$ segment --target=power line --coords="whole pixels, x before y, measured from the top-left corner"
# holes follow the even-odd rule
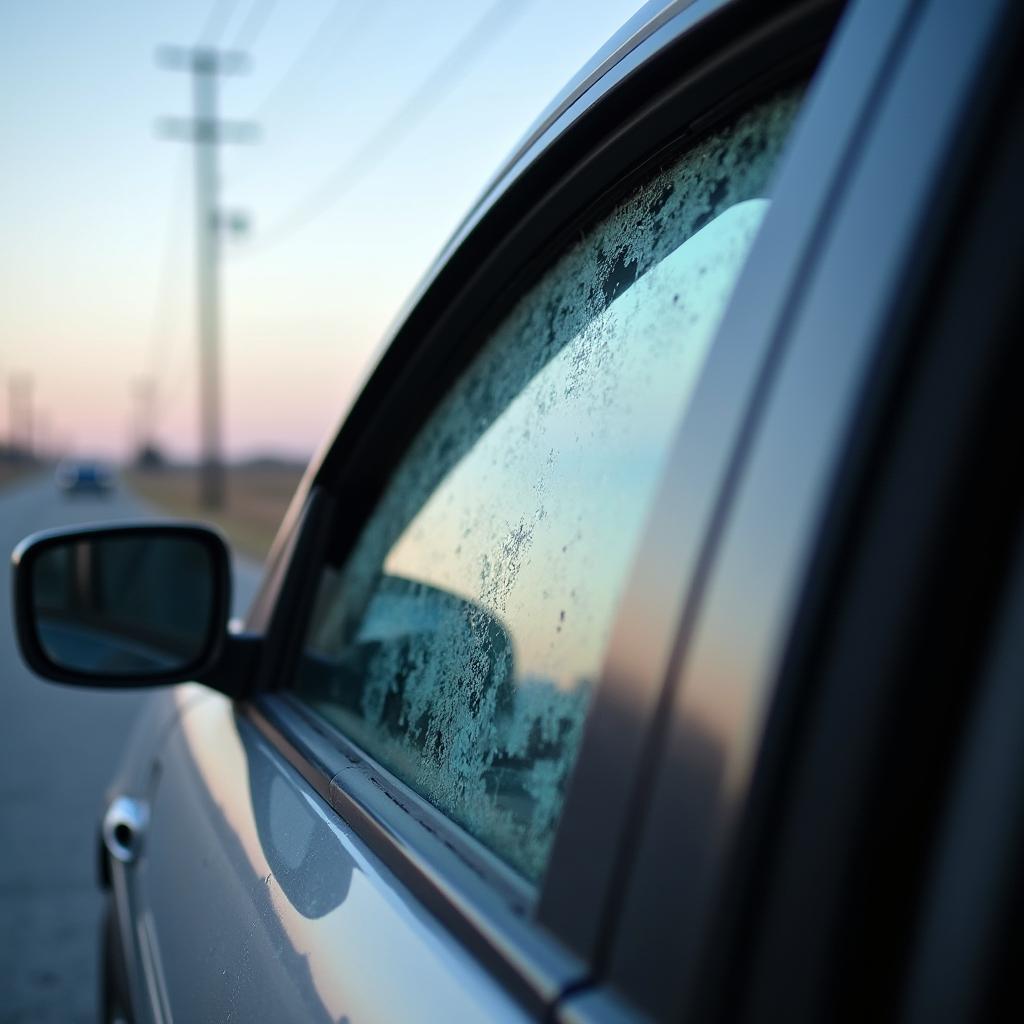
[[[250,115],[250,119],[259,121],[270,120],[276,122],[268,114],[303,76],[302,72],[310,65],[314,65],[321,53],[329,53],[335,64],[358,42],[363,32],[383,8],[376,0],[367,0],[357,8],[355,16],[350,22],[345,16],[351,13],[345,0],[336,0],[311,34],[296,56]],[[283,128],[274,132],[273,141],[277,144],[293,135],[299,122],[295,117],[282,122]],[[228,187],[235,188],[254,177],[255,167],[244,167],[242,177],[229,177],[224,184]],[[336,41],[339,25],[346,30],[340,43]]]
[[[230,45],[234,49],[247,50],[251,49],[264,28],[276,5],[276,0],[254,0],[248,14],[243,20]]]
[[[263,120],[267,113],[289,89],[300,76],[301,69],[330,43],[338,25],[344,25],[347,17],[351,12],[345,0],[337,0],[321,20],[298,54],[258,106],[251,116],[255,120]],[[380,3],[370,0],[360,5],[345,35],[343,46],[331,48],[331,56],[336,59],[344,55],[344,51],[357,40],[359,32],[383,9]]]
[[[284,217],[258,236],[258,240],[242,252],[262,251],[283,241],[309,224],[333,205],[377,164],[401,143],[427,115],[431,113],[465,74],[481,51],[507,30],[516,16],[520,15],[530,0],[512,4],[507,0],[496,0],[483,16],[437,65],[410,97],[367,141],[357,152],[335,170]]]
[[[205,23],[197,38],[196,46],[214,46],[226,28],[241,0],[215,0],[210,10]]]

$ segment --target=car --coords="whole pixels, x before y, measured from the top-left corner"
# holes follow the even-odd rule
[[[58,489],[68,496],[83,493],[98,495],[106,495],[112,491],[114,484],[113,476],[105,464],[96,460],[82,459],[63,459],[58,463],[55,473],[55,482]]]
[[[109,898],[105,958],[107,1020],[382,1021],[963,1021],[1022,1018],[1019,963],[1024,746],[1024,579],[1020,317],[1024,238],[1024,111],[1019,68],[1024,10],[1008,0],[699,0],[645,5],[553,104],[498,174],[428,273],[335,437],[309,467],[268,558],[262,586],[242,627],[228,629],[230,574],[225,542],[202,524],[123,524],[30,537],[15,551],[15,610],[22,655],[40,676],[75,685],[156,687],[111,786],[98,847]]]

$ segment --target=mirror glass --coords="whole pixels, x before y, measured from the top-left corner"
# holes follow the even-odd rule
[[[110,535],[87,539],[78,538],[49,546],[33,561],[31,581],[33,613],[39,642],[46,656],[60,668],[100,676],[142,677],[183,670],[201,660],[211,639],[216,603],[217,574],[211,549],[192,535],[150,535],[137,537]]]

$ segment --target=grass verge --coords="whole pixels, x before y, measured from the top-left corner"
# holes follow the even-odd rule
[[[131,470],[123,474],[123,482],[137,495],[170,515],[210,522],[222,530],[235,550],[259,561],[264,559],[303,473],[303,467],[276,466],[228,467],[226,501],[223,509],[212,511],[200,505],[198,475],[194,468],[169,468],[158,471]]]

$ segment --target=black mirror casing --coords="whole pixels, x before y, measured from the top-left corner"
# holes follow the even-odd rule
[[[18,545],[12,555],[13,606],[16,633],[22,657],[30,669],[43,678],[72,685],[117,688],[160,686],[192,680],[218,679],[223,676],[225,650],[230,642],[227,627],[231,597],[230,561],[226,544],[217,532],[201,524],[155,523],[100,526],[82,529],[49,531],[32,535]],[[83,671],[58,662],[41,637],[35,578],[41,559],[67,549],[68,553],[87,547],[90,552],[101,552],[105,542],[134,541],[141,551],[162,541],[178,542],[184,550],[198,546],[207,556],[209,572],[199,579],[193,595],[186,589],[180,596],[182,600],[197,599],[207,611],[205,630],[194,636],[195,655],[167,670]],[[134,585],[159,591],[166,577],[143,566],[143,575],[135,574]]]

